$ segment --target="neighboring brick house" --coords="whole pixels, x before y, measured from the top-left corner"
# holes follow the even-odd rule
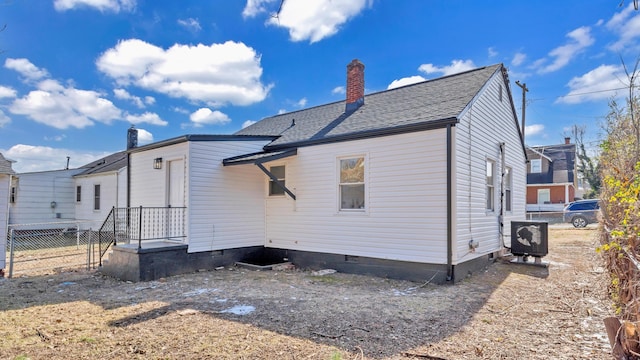
[[[576,145],[571,143],[568,136],[564,144],[527,147],[528,162],[527,167],[527,194],[526,199],[527,211],[561,211],[565,205],[575,200],[577,183],[576,158]]]

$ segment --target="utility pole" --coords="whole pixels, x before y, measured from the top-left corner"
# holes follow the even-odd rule
[[[522,133],[523,139],[524,141],[525,131],[525,123],[526,103],[526,93],[530,90],[526,87],[526,83],[521,84],[519,81],[514,82],[522,89]]]

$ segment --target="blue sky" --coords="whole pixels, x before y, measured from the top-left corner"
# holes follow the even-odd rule
[[[527,84],[526,142],[530,145],[558,144],[573,124],[586,126],[588,141],[595,142],[611,98],[624,99],[627,78],[621,65],[621,58],[631,70],[640,54],[640,12],[633,9],[633,1],[607,0],[520,1],[390,0],[284,0],[279,17],[274,17],[281,0],[190,1],[110,0],[13,0],[0,3],[0,26],[7,25],[0,35],[0,153],[13,161],[16,172],[64,169],[67,155],[73,168],[126,148],[126,131],[133,123],[140,131],[140,144],[158,141],[185,134],[230,134],[263,117],[344,99],[346,65],[356,57],[365,64],[366,94],[487,65],[503,63],[508,69],[518,117],[521,111],[521,90],[514,81]]]

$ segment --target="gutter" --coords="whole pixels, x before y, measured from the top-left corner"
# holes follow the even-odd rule
[[[447,281],[454,281],[453,251],[453,242],[452,229],[453,227],[452,190],[452,137],[451,124],[448,124],[446,128],[446,151],[447,173],[447,226]]]

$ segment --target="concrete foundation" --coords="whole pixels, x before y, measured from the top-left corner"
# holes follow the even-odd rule
[[[101,269],[104,274],[126,281],[150,281],[165,277],[193,272],[202,269],[214,269],[221,266],[233,266],[238,263],[255,265],[255,269],[267,269],[273,264],[278,264],[287,261],[292,263],[298,268],[314,270],[327,269],[334,269],[340,272],[369,275],[381,277],[439,284],[456,282],[484,269],[496,260],[498,254],[492,254],[453,266],[453,279],[447,279],[447,264],[429,264],[354,256],[301,251],[269,248],[259,246],[194,253],[187,253],[187,245],[168,242],[145,243],[141,249],[132,245],[121,245],[114,247],[112,253]]]

